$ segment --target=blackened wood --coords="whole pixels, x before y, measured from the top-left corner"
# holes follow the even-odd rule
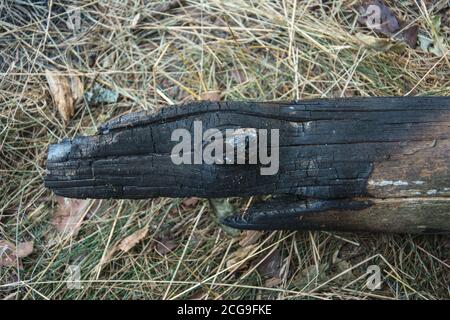
[[[126,115],[110,121],[101,127],[97,135],[66,140],[49,148],[45,185],[61,196],[81,198],[120,198],[131,199],[163,196],[172,197],[216,197],[266,195],[294,195],[303,199],[293,203],[300,208],[306,203],[321,204],[314,210],[300,210],[282,223],[275,223],[276,217],[283,217],[292,205],[289,201],[272,216],[272,226],[258,218],[258,213],[253,211],[245,220],[247,225],[237,218],[224,221],[233,227],[268,229],[331,229],[404,232],[449,232],[450,226],[450,201],[450,97],[388,97],[321,100],[309,100],[285,103],[229,102],[201,102],[164,109],[156,113],[143,112]],[[203,130],[235,128],[280,129],[280,169],[275,176],[260,175],[260,167],[256,165],[174,165],[169,156],[176,142],[170,141],[173,129],[185,128],[191,131],[195,120],[202,120]],[[317,213],[313,221],[299,221],[299,217],[313,218],[312,212]],[[263,204],[259,209],[260,217],[267,211]],[[367,204],[362,207],[351,205],[355,201]],[[255,225],[251,220],[252,216],[260,222]],[[373,221],[365,226],[364,221]]]
[[[440,197],[428,198],[420,197],[414,198],[394,198],[380,199],[372,198],[320,200],[295,200],[286,198],[281,201],[266,201],[253,206],[243,216],[237,215],[223,219],[223,224],[241,229],[268,230],[319,230],[352,232],[367,231],[374,232],[397,233],[445,234],[450,232],[450,199]]]

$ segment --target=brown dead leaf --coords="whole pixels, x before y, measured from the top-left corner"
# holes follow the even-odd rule
[[[32,241],[27,241],[29,242],[19,242],[16,248],[16,254],[18,258],[22,258],[26,257],[32,253],[34,244]]]
[[[214,91],[209,91],[205,92],[200,95],[201,100],[218,101],[220,100],[220,91],[216,91],[218,90]]]
[[[127,252],[132,249],[135,245],[145,238],[149,229],[148,225],[143,228],[138,230],[129,236],[117,242],[109,248],[96,267],[97,272],[100,272],[105,264],[112,260],[113,257],[118,250],[125,252]]]
[[[414,48],[416,47],[418,38],[418,33],[419,27],[416,25],[414,25],[409,28],[403,31],[402,34],[403,40],[409,47]]]
[[[0,243],[0,267],[3,266],[9,267],[10,266],[14,266],[16,263],[17,258],[15,254],[15,249],[16,251],[15,245],[11,242],[5,240],[1,240]]]
[[[175,242],[173,238],[169,236],[163,236],[162,238],[157,241],[155,249],[159,254],[164,256],[172,251],[178,246]]]
[[[193,207],[198,203],[199,199],[195,197],[189,197],[191,198],[186,198],[186,199],[182,201],[182,205],[185,207]]]
[[[245,247],[253,244],[257,242],[262,235],[263,233],[260,231],[248,230],[246,230],[242,232],[240,236],[241,238],[239,242],[239,244],[241,247]]]
[[[57,196],[56,199],[58,203],[58,207],[53,217],[52,222],[56,229],[61,235],[69,237],[76,236],[78,233],[84,218],[87,213],[89,207],[91,203],[91,200],[74,199],[61,197]]]
[[[82,82],[78,76],[69,76],[70,87],[72,95],[74,102],[83,97],[84,91],[84,86]]]
[[[118,249],[118,245],[116,244],[109,248],[105,254],[101,259],[99,263],[96,267],[97,272],[100,272],[105,264],[112,260],[112,259],[114,255],[117,251]]]
[[[17,244],[17,246],[13,243],[9,241],[5,240],[0,240],[0,267],[4,266],[7,267],[15,266],[17,264],[17,260],[29,256],[33,251],[33,242],[21,242]],[[19,265],[20,267],[20,260]]]
[[[49,87],[50,92],[60,114],[64,120],[64,121],[68,121],[74,114],[74,105],[75,101],[83,96],[83,85],[79,77],[75,76],[68,76],[62,75],[57,72],[46,70],[45,74]]]
[[[267,256],[264,259],[259,265],[257,269],[261,276],[268,278],[280,278],[282,260],[281,259],[281,254],[279,249],[276,249],[271,253]]]
[[[274,277],[267,279],[265,282],[265,286],[269,288],[275,287],[282,283],[283,280],[279,277]]]
[[[258,249],[257,244],[252,244],[254,245],[247,245],[249,246],[239,248],[239,249],[232,253],[226,263],[227,268],[230,268],[231,273],[237,270],[243,265],[238,263],[249,257],[253,255],[257,250]]]
[[[51,94],[60,114],[65,121],[68,121],[72,117],[74,113],[73,102],[73,98],[71,93],[70,84],[68,78],[59,75],[46,69],[46,77],[49,87]]]
[[[119,243],[118,248],[119,249],[125,252],[127,252],[143,239],[147,234],[149,229],[148,225],[143,228],[138,230],[129,236],[125,238]]]

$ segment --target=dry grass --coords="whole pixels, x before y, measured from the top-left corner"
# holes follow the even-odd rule
[[[323,232],[266,232],[249,245],[250,232],[230,237],[212,219],[208,202],[202,199],[194,206],[183,205],[181,199],[150,199],[146,201],[121,201],[103,200],[84,222],[78,235],[62,241],[52,241],[53,228],[50,220],[56,209],[55,197],[43,187],[44,163],[48,146],[62,138],[93,132],[100,123],[115,115],[141,109],[155,109],[199,98],[207,91],[218,90],[222,100],[285,100],[345,96],[422,95],[449,95],[450,87],[448,56],[439,57],[403,46],[395,50],[380,52],[365,48],[354,35],[358,32],[369,33],[356,23],[355,1],[324,1],[328,5],[316,6],[317,1],[245,0],[182,1],[182,6],[158,13],[165,8],[157,1],[76,1],[81,11],[81,30],[74,31],[67,27],[68,12],[75,12],[68,1],[49,1],[51,12],[41,5],[14,4],[7,0],[0,0],[0,221],[0,238],[16,242],[33,240],[35,246],[33,254],[22,260],[23,267],[0,267],[0,297],[27,299],[98,298],[125,299],[222,298],[393,299],[428,299],[449,298],[449,238],[445,236],[414,236],[335,234]],[[66,125],[58,113],[49,93],[44,74],[47,69],[80,76],[87,90],[96,82],[119,93],[119,101],[114,104],[90,105],[86,100],[78,103],[75,115]],[[396,1],[393,7],[398,16],[420,26],[419,33],[432,39],[431,17],[437,13],[420,5],[418,1]],[[127,253],[117,252],[108,262],[101,261],[113,244],[148,224],[150,230],[145,239]],[[383,287],[372,292],[366,286],[365,273],[368,265],[377,265],[382,269]],[[68,265],[80,265],[82,289],[69,289],[66,282]],[[271,273],[268,280],[261,264],[266,256],[278,263],[279,279]],[[158,253],[158,241],[169,241],[177,248],[165,254]],[[244,207],[247,200],[236,199],[236,204]]]

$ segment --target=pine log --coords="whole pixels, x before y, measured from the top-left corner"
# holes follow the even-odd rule
[[[228,226],[245,229],[280,229],[434,233],[450,233],[450,97],[384,97],[378,98],[326,99],[285,102],[200,102],[162,109],[157,112],[141,112],[124,115],[110,121],[100,127],[97,135],[78,137],[49,146],[45,185],[61,196],[79,198],[103,198],[136,199],[159,197],[244,197],[258,195],[273,195],[274,199],[255,204],[243,216],[237,215],[223,220]],[[192,132],[194,121],[202,121],[203,131],[212,128],[223,130],[231,128],[279,129],[279,171],[274,175],[261,175],[259,164],[173,164],[170,153],[177,142],[170,139],[174,129],[184,128]]]

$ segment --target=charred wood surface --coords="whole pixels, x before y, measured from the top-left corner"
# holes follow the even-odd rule
[[[239,228],[262,229],[308,229],[426,233],[446,233],[450,231],[450,97],[388,97],[321,100],[309,100],[286,103],[272,102],[201,102],[161,109],[158,113],[142,112],[129,114],[112,120],[100,127],[97,135],[66,140],[51,146],[48,153],[46,185],[59,195],[78,198],[113,198],[132,199],[158,197],[217,197],[267,195],[280,195],[272,200],[256,204],[243,217],[235,216],[223,221],[228,225]],[[212,128],[221,130],[237,128],[279,129],[279,169],[276,175],[260,175],[260,165],[174,164],[171,160],[171,150],[177,142],[170,139],[174,129],[184,128],[192,132],[195,120],[202,121],[203,131]]]

